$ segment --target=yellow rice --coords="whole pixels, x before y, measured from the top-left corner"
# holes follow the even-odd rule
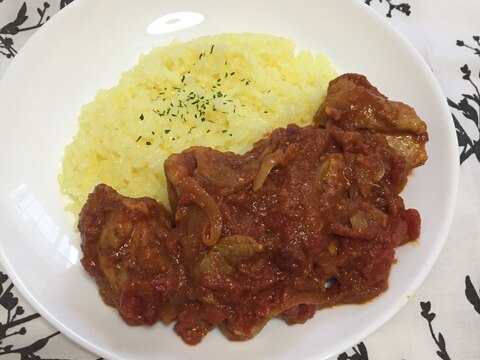
[[[79,119],[79,129],[71,144],[66,147],[59,181],[61,189],[72,200],[67,209],[77,215],[96,183],[106,183],[126,196],[150,196],[167,204],[166,182],[163,169],[164,160],[172,153],[177,153],[193,145],[208,146],[219,150],[243,153],[251,148],[253,143],[273,130],[293,122],[303,125],[311,123],[312,117],[325,94],[328,83],[336,75],[327,57],[305,51],[296,52],[293,42],[275,36],[259,34],[223,34],[199,38],[185,43],[175,41],[168,46],[158,47],[141,57],[138,64],[123,74],[118,84],[107,90],[100,90],[93,101],[83,106]]]

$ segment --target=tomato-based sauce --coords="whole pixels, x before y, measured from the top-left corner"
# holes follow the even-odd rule
[[[151,198],[125,198],[106,185],[97,185],[81,212],[79,227],[82,236],[83,266],[97,280],[103,300],[109,305],[117,307],[124,320],[133,325],[175,322],[174,330],[187,344],[196,344],[217,325],[230,340],[245,340],[251,338],[273,317],[279,317],[289,324],[304,323],[320,309],[340,304],[367,302],[387,290],[389,272],[394,261],[396,247],[419,237],[421,220],[418,211],[406,208],[400,194],[412,169],[426,161],[425,144],[428,138],[425,125],[408,105],[388,100],[361,75],[347,74],[331,82],[327,97],[314,118],[316,124],[302,128],[294,125],[275,130],[268,138],[258,141],[251,151],[243,155],[224,153],[206,147],[194,147],[169,157],[165,163],[171,212]]]

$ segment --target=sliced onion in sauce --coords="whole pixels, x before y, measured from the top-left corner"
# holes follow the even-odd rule
[[[385,167],[383,162],[381,160],[379,163],[379,168],[377,172],[374,176],[374,180],[377,181],[379,181],[384,177],[385,173]]]
[[[253,191],[256,191],[263,187],[263,185],[270,172],[274,167],[283,162],[284,158],[284,153],[278,150],[273,153],[266,155],[260,166],[260,168],[254,180],[253,185]]]
[[[358,232],[362,232],[367,229],[369,220],[365,212],[361,211],[356,212],[351,218],[350,216],[350,222],[352,226],[353,230],[357,231]]]
[[[319,182],[323,181],[327,175],[330,169],[331,165],[331,159],[329,158],[325,160],[317,167],[315,174],[315,179]]]
[[[329,244],[328,248],[329,252],[332,256],[336,256],[338,251],[337,242],[334,240],[332,240]]]
[[[188,189],[187,193],[191,194],[193,197],[190,202],[194,203],[200,207],[207,215],[208,221],[205,226],[202,233],[202,240],[205,245],[211,246],[215,244],[220,237],[222,229],[222,220],[219,208],[214,199],[192,178],[185,178],[181,185],[183,187],[187,187]]]

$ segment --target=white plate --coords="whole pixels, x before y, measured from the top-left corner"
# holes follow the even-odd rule
[[[458,165],[455,134],[445,99],[427,65],[410,45],[381,18],[377,16],[359,0],[271,0],[253,1],[217,0],[141,0],[76,0],[35,34],[7,71],[0,86],[0,201],[1,259],[16,286],[40,313],[66,335],[91,351],[111,359],[258,359],[322,359],[343,351],[375,330],[396,313],[425,278],[442,248],[452,218],[458,171]],[[126,326],[115,311],[102,303],[94,283],[81,268],[78,234],[73,231],[72,220],[63,209],[64,203],[57,182],[63,150],[76,131],[76,121],[81,105],[91,100],[98,89],[114,85],[122,71],[132,66],[140,53],[176,38],[184,40],[206,34],[244,31],[277,34],[293,40],[299,47],[321,52],[329,56],[339,72],[353,71],[365,74],[383,92],[392,98],[411,104],[428,124],[431,139],[427,146],[430,157],[427,165],[416,171],[405,192],[406,206],[419,209],[424,220],[419,246],[404,246],[398,252],[398,263],[392,270],[389,290],[375,302],[360,306],[345,306],[318,312],[315,318],[302,325],[289,327],[280,321],[273,321],[253,340],[240,343],[228,342],[217,330],[210,333],[200,345],[193,347],[183,344],[170,328],[160,325],[151,328]],[[154,20],[167,15],[158,25],[149,27]],[[147,29],[155,32],[174,31],[162,34],[148,34]]]

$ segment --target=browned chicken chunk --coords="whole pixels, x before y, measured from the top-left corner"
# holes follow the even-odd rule
[[[405,157],[408,166],[412,168],[422,165],[427,159],[427,154],[425,150],[425,145],[428,140],[427,128],[425,123],[420,119],[413,108],[403,103],[390,100],[382,94],[369,82],[365,76],[357,74],[344,74],[330,82],[325,100],[313,118],[316,123],[324,127],[329,124],[333,124],[345,130],[358,130],[365,129],[384,134],[390,146],[398,153]]]
[[[170,200],[177,225],[171,235],[177,239],[181,248],[180,262],[184,265],[189,298],[189,304],[179,317],[175,329],[187,343],[196,343],[215,325],[219,325],[227,337],[233,340],[243,340],[253,337],[271,317],[280,316],[290,324],[302,322],[313,316],[317,309],[342,303],[357,303],[372,299],[387,288],[389,271],[393,261],[395,247],[419,236],[420,218],[415,209],[406,210],[398,193],[406,181],[409,171],[404,158],[392,150],[383,136],[366,132],[348,131],[332,126],[327,129],[310,126],[303,128],[291,124],[285,129],[278,129],[267,139],[257,143],[253,150],[244,155],[220,152],[207,148],[195,147],[170,157],[165,164]]]
[[[82,237],[82,249],[84,256],[81,261],[86,271],[96,279],[102,298],[107,304],[118,308],[120,314],[126,322],[132,325],[153,324],[160,320],[169,323],[175,316],[169,298],[177,287],[179,282],[179,275],[176,260],[177,246],[166,240],[172,226],[171,215],[161,204],[150,198],[135,199],[124,197],[107,185],[97,185],[82,210],[78,227]]]

